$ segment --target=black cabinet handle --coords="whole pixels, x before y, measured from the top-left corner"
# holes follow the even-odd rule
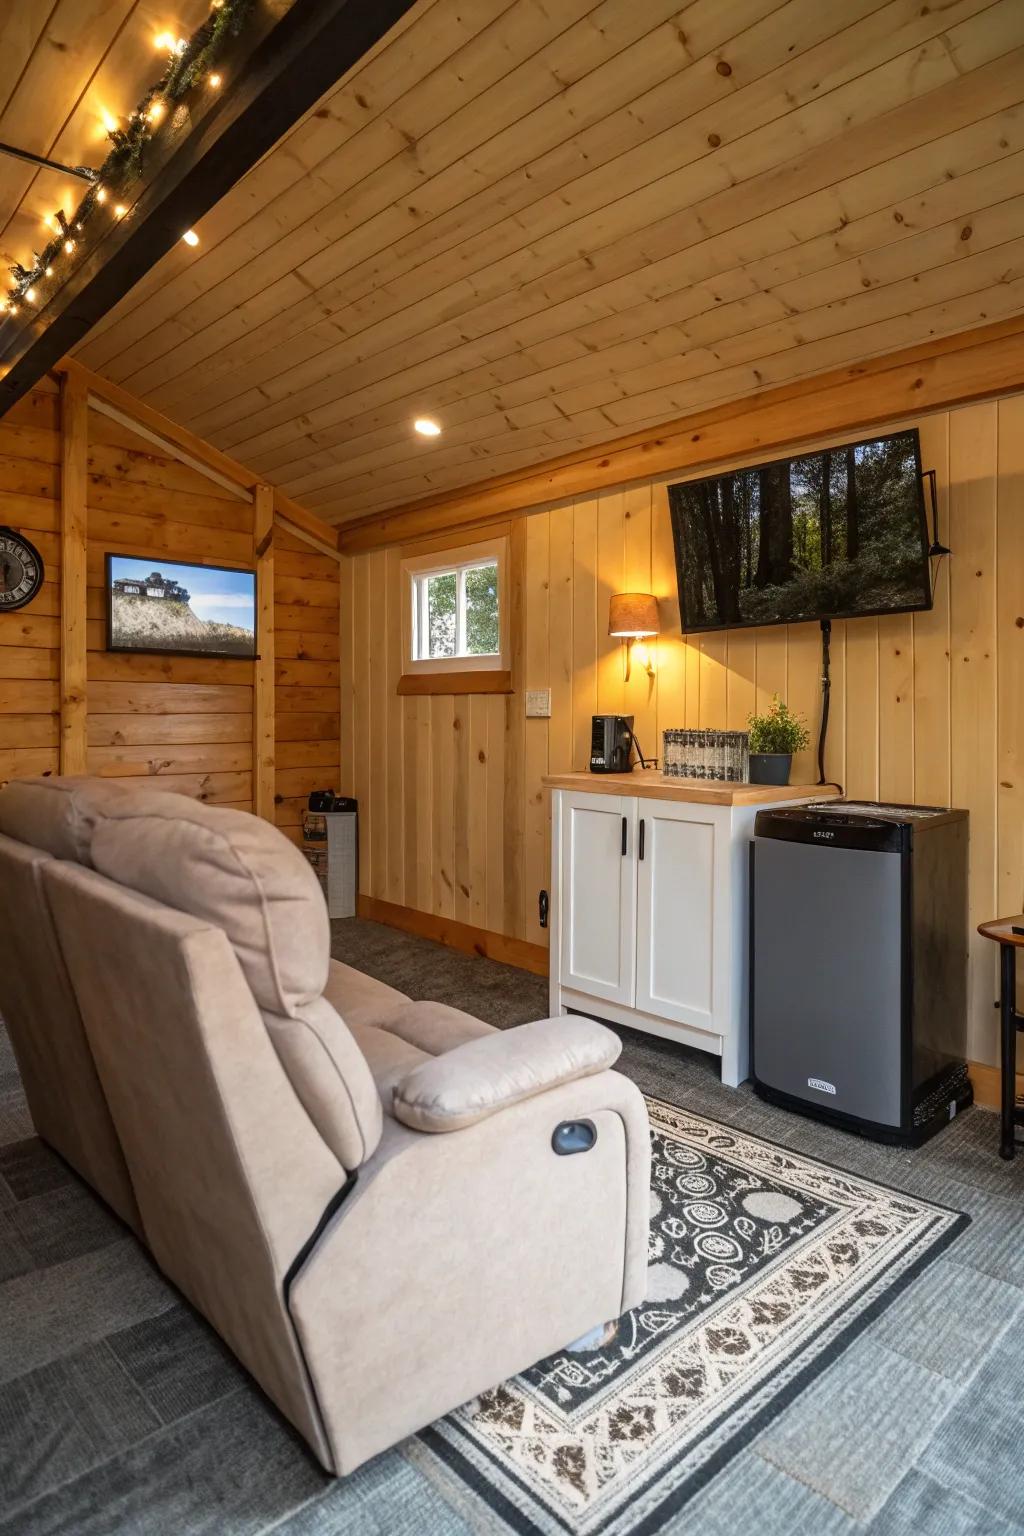
[[[621,817],[621,854],[624,858],[627,852],[627,816]]]
[[[639,824],[638,853],[639,860],[643,861],[645,854],[645,820],[641,818]]]

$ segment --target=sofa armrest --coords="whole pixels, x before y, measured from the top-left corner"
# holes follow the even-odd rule
[[[621,1042],[610,1029],[586,1017],[566,1016],[521,1025],[465,1043],[416,1067],[393,1090],[394,1116],[412,1129],[428,1132],[446,1132],[466,1128],[499,1111],[563,1083],[604,1071],[613,1065],[621,1050]]]

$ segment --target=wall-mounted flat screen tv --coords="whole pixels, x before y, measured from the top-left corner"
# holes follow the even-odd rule
[[[911,430],[668,487],[683,631],[777,624],[918,610],[932,606],[927,535],[918,431]]]
[[[106,554],[106,576],[108,627],[108,650],[122,652],[151,652],[201,656],[256,658],[256,575],[253,571]]]

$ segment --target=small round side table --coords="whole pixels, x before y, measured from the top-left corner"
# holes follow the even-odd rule
[[[979,925],[978,931],[981,935],[998,943],[1000,947],[1001,977],[1000,993],[1001,1033],[1001,1118],[1000,1157],[1012,1160],[1016,1144],[1015,1125],[1024,1123],[1024,1107],[1018,1105],[1015,1098],[1016,1044],[1017,1031],[1024,1029],[1024,1016],[1016,1012],[1016,959],[1018,950],[1024,950],[1024,913],[1014,917],[999,919]]]

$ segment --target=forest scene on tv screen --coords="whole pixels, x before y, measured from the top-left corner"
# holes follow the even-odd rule
[[[915,432],[908,432],[860,444],[839,447],[706,480],[672,485],[669,494],[684,629],[767,624],[927,607],[930,599],[921,484]]]

